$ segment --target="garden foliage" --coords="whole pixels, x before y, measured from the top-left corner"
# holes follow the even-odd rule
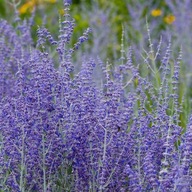
[[[28,21],[23,21],[16,15],[14,23],[14,27],[4,20],[0,20],[0,190],[4,192],[46,191],[79,191],[102,192],[106,191],[137,192],[152,192],[192,191],[192,117],[189,117],[187,125],[185,112],[184,95],[180,95],[179,88],[182,83],[180,77],[180,66],[182,54],[182,49],[178,53],[178,57],[174,59],[171,52],[171,39],[167,45],[165,52],[161,51],[161,39],[156,50],[151,41],[149,27],[148,28],[148,48],[143,56],[143,63],[139,64],[134,62],[133,51],[131,47],[125,53],[124,42],[125,31],[122,32],[121,47],[121,58],[117,64],[111,65],[109,61],[105,63],[101,59],[81,58],[80,68],[77,72],[71,58],[87,39],[91,30],[87,29],[72,47],[70,43],[74,28],[74,22],[69,13],[70,4],[65,2],[64,16],[59,21],[59,37],[55,39],[44,26],[38,28],[37,33],[38,40],[35,44],[30,34],[33,17]],[[100,69],[99,81],[95,81],[95,73]],[[144,76],[139,70],[144,66],[147,72]]]

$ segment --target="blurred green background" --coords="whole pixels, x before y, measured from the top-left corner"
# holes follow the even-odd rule
[[[71,15],[75,20],[77,25],[75,28],[72,43],[74,43],[78,36],[82,34],[85,29],[89,26],[99,33],[97,36],[101,33],[99,30],[103,32],[108,29],[106,33],[108,40],[105,44],[105,54],[102,58],[119,58],[118,52],[120,51],[120,43],[122,31],[122,25],[124,26],[126,33],[125,37],[129,45],[141,43],[144,39],[142,34],[147,32],[142,29],[146,27],[146,17],[149,24],[155,23],[156,26],[153,33],[156,36],[167,28],[171,28],[173,23],[176,19],[171,10],[164,0],[159,1],[153,0],[146,1],[144,0],[118,0],[120,1],[113,0],[109,1],[103,0],[68,0],[72,2],[71,11]],[[17,5],[17,9],[22,19],[29,18],[34,8],[36,9],[35,20],[33,31],[33,39],[36,37],[35,33],[37,26],[41,26],[43,22],[52,34],[58,35],[58,25],[59,15],[63,15],[63,0],[13,0]],[[14,9],[12,5],[12,0],[0,0],[0,17],[4,18],[11,22],[14,15]],[[103,54],[103,48],[101,42],[99,48],[102,50],[96,54]]]

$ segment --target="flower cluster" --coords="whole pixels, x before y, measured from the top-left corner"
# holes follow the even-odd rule
[[[91,30],[87,29],[74,45],[70,48],[70,40],[73,33],[74,23],[69,14],[69,2],[64,2],[65,14],[60,23],[60,29],[58,39],[53,39],[48,30],[43,27],[37,30],[38,41],[35,48],[30,36],[30,29],[31,23],[17,21],[15,29],[5,21],[0,21],[0,90],[0,187],[5,191],[21,192],[28,191],[100,191],[123,191],[143,192],[154,191],[192,191],[192,185],[192,129],[192,117],[189,121],[185,131],[180,125],[180,115],[183,109],[178,100],[179,74],[182,51],[180,52],[178,58],[173,66],[169,62],[171,58],[171,41],[167,47],[163,60],[159,59],[160,46],[155,53],[149,36],[150,49],[143,61],[151,72],[150,76],[144,77],[140,74],[140,66],[134,65],[131,47],[126,56],[122,37],[121,63],[114,66],[108,62],[104,63],[99,59],[82,59],[81,69],[75,73],[72,57],[81,44],[88,39],[88,35]],[[96,66],[101,69],[100,79],[102,84],[98,87],[94,81]],[[48,46],[52,47],[59,58],[53,58]]]

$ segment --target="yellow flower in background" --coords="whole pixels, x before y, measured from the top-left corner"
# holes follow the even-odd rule
[[[64,15],[64,9],[59,9],[59,13],[60,15]]]
[[[151,15],[154,17],[157,17],[162,15],[162,11],[159,9],[154,9],[151,11]]]
[[[57,0],[30,0],[24,4],[20,7],[18,11],[19,11],[20,14],[24,14],[28,12],[32,12],[35,7],[40,4],[47,3],[56,3]]]
[[[52,3],[56,3],[56,0],[45,0],[45,2]]]
[[[172,24],[176,19],[174,15],[169,15],[165,17],[164,18],[164,22],[168,24]]]
[[[32,0],[25,3],[25,4],[20,7],[18,11],[19,11],[20,14],[24,14],[28,12],[31,12],[35,6],[36,5],[36,1],[34,0]]]

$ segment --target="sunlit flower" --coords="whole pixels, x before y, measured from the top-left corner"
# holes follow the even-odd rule
[[[36,5],[36,1],[34,0],[30,0],[32,1],[29,1],[24,4],[19,8],[19,12],[20,14],[24,14],[28,12],[31,12],[35,6]]]
[[[172,24],[175,20],[176,19],[174,15],[169,15],[165,17],[164,18],[164,22],[168,24]]]
[[[151,11],[151,15],[154,17],[157,17],[162,15],[162,11],[159,9],[154,9]]]
[[[28,12],[32,12],[35,7],[36,6],[40,4],[47,3],[56,3],[57,0],[31,0],[29,1],[24,4],[19,8],[19,12],[20,14],[24,14]]]
[[[45,2],[52,3],[56,3],[57,0],[45,0]]]
[[[60,15],[64,15],[64,9],[59,9],[59,13]]]

